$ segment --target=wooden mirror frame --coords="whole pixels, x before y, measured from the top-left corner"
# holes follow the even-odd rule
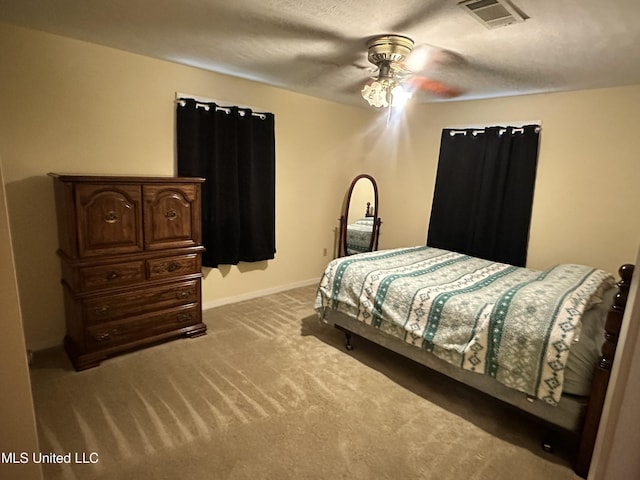
[[[370,243],[368,251],[373,251],[377,250],[381,220],[378,215],[378,209],[379,205],[377,184],[375,180],[371,175],[365,174],[360,174],[355,177],[351,183],[346,198],[343,214],[340,218],[340,230],[338,256],[340,257],[349,255],[347,249],[347,226],[349,213],[350,203],[353,191],[358,181],[362,179],[366,179],[370,181],[373,188],[374,201],[373,210],[373,223]]]

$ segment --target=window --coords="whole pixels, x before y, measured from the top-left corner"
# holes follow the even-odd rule
[[[539,125],[529,125],[522,127],[490,127],[482,129],[444,129],[442,133],[438,168],[427,241],[427,245],[518,266],[526,266],[526,261],[537,164],[540,129]]]
[[[257,113],[248,108],[241,108],[236,106],[222,107],[212,102],[201,102],[191,98],[179,98],[176,108],[177,147],[177,172],[179,176],[205,177],[202,193],[202,208],[203,244],[207,250],[203,255],[203,265],[213,267],[223,264],[236,264],[243,261],[252,262],[273,259],[275,254],[275,150],[274,115],[270,113]]]

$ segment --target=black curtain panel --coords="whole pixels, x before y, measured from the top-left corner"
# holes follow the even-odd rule
[[[224,264],[233,265],[243,262],[252,262],[273,259],[275,254],[275,151],[274,116],[270,113],[256,113],[249,109],[236,107],[222,107],[212,103],[205,103],[190,99],[179,99],[176,109],[177,147],[177,172],[179,176],[193,176],[206,178],[202,190],[202,215],[203,241],[206,251],[203,255],[203,265],[213,267]]]
[[[526,266],[526,261],[537,164],[540,129],[536,124],[522,127],[490,127],[483,129],[443,130],[433,202],[428,232],[427,245],[518,266]]]

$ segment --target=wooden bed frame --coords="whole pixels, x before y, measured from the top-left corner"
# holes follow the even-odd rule
[[[577,397],[587,408],[579,408],[584,414],[575,413],[573,418],[566,419],[563,411],[557,412],[561,407],[555,407],[527,399],[524,395],[499,385],[498,391],[485,392],[522,410],[540,418],[557,427],[578,435],[578,448],[574,464],[574,470],[579,476],[586,478],[589,470],[610,377],[634,268],[632,264],[624,264],[619,269],[620,280],[617,285],[618,290],[608,311],[605,323],[605,340],[601,350],[601,358],[595,368],[589,397]],[[357,335],[379,344],[428,367],[480,390],[487,377],[460,370],[439,360],[429,353],[391,337],[361,322],[337,315],[330,321],[337,328],[345,333],[347,350],[353,349],[351,342],[351,334]],[[579,401],[569,400],[568,412],[578,411]]]

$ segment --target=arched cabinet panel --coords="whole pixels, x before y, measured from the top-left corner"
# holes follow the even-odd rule
[[[125,185],[113,185],[91,184],[76,185],[75,191],[78,226],[78,257],[84,257],[109,254],[131,253],[143,251],[142,236],[142,209],[141,194],[139,186]]]
[[[174,186],[156,185],[143,185],[144,196],[145,237],[145,249],[175,248],[191,246],[199,244],[201,240],[200,223],[200,206],[199,189],[194,185],[183,184]]]

